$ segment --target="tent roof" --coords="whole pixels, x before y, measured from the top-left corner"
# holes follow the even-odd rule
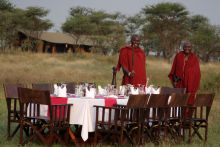
[[[29,33],[31,32],[23,31],[19,31],[26,35],[31,37],[36,38],[40,40],[42,40],[53,43],[64,44],[74,44],[72,45],[77,44],[82,45],[93,46],[93,42],[92,41],[89,37],[84,35],[80,36],[79,40],[78,41],[77,43],[77,37],[73,36],[71,36],[71,35],[67,33],[53,32],[41,32],[37,35],[33,35],[36,34],[37,34],[37,32]],[[36,36],[40,35],[39,36],[39,37]]]

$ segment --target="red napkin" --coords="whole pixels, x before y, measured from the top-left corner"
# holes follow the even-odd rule
[[[57,97],[51,96],[51,103],[52,105],[59,104],[67,104],[67,97]]]
[[[116,104],[117,104],[117,102],[115,98],[105,98],[105,106],[107,107],[111,107]]]
[[[67,104],[67,98],[65,97],[55,97],[51,96],[51,103],[52,105],[61,104]],[[63,119],[65,115],[64,113],[65,113],[64,107],[59,107],[61,108],[56,109],[56,111],[53,111],[54,115],[56,118],[54,119]],[[48,110],[48,117],[50,113]]]

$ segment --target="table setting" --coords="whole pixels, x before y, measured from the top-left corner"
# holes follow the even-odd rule
[[[126,105],[130,94],[136,95],[137,94],[142,94],[159,93],[159,88],[155,87],[156,86],[151,85],[148,87],[143,86],[135,87],[132,85],[127,85],[119,86],[119,89],[115,88],[115,86],[109,84],[103,87],[100,85],[97,86],[97,89],[94,85],[84,84],[86,83],[82,84],[77,84],[75,87],[75,93],[67,93],[66,90],[67,90],[65,84],[54,84],[54,93],[51,97],[52,102],[55,103],[63,102],[65,101],[61,99],[65,99],[68,104],[73,104],[70,111],[70,124],[73,124],[82,125],[81,137],[85,142],[88,138],[88,133],[90,132],[94,132],[95,128],[95,118],[96,114],[95,110],[94,105],[102,106],[111,107],[117,104],[120,105]]]

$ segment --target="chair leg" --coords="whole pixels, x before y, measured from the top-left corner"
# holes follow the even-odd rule
[[[74,142],[76,147],[79,147],[79,144],[78,143],[75,135],[71,129],[72,128],[68,128],[68,132],[72,141]]]
[[[21,124],[20,127],[20,144],[23,145],[23,124]]]
[[[201,137],[203,136],[199,133],[199,127],[201,126],[199,126],[194,128],[193,127],[194,131],[192,135],[192,137],[196,135],[198,136],[200,140],[204,140],[205,142],[205,138]],[[205,136],[206,138],[206,127],[205,129]]]
[[[124,130],[123,123],[122,126],[120,130],[119,144],[120,147],[123,147],[123,142]]]
[[[17,126],[11,135],[10,138],[13,138],[15,134],[16,134],[20,127],[20,125],[17,125]]]
[[[95,131],[94,140],[93,144],[94,144],[95,147],[97,144],[97,137],[98,133],[96,129]]]
[[[10,139],[11,137],[10,132],[10,128],[11,126],[9,113],[8,112],[8,116],[7,129],[7,139]]]
[[[190,124],[189,131],[189,136],[188,134],[189,138],[189,142],[190,144],[192,140],[191,129],[192,126]]]
[[[205,143],[207,141],[208,131],[208,127],[206,125],[205,130]]]

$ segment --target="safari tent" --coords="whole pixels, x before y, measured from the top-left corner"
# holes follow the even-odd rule
[[[34,32],[26,31],[18,31],[18,41],[17,45],[23,49],[21,50],[27,50],[28,46],[30,49],[31,47],[33,51],[47,53],[53,53],[78,52],[84,51],[86,52],[90,52],[93,45],[93,43],[91,39],[88,38],[90,37],[84,36],[77,37],[66,33],[54,32],[42,32],[32,31]]]

